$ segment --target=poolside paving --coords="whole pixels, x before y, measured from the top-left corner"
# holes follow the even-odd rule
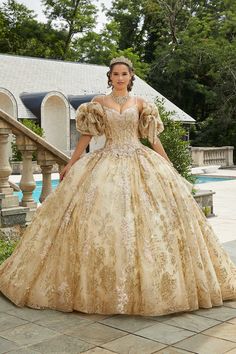
[[[150,317],[117,315],[110,316],[98,315],[88,315],[77,312],[65,313],[49,310],[35,310],[27,308],[18,308],[0,294],[0,354],[5,353],[33,354],[42,353],[68,353],[107,354],[111,353],[130,354],[146,354],[157,353],[161,354],[194,353],[209,354],[236,353],[236,301],[228,301],[221,307],[171,315]]]
[[[172,315],[151,317],[116,315],[111,316],[99,315],[88,315],[77,312],[65,313],[49,310],[35,310],[27,308],[18,308],[0,294],[0,354],[4,353],[21,354],[55,353],[74,354],[78,353],[95,354],[109,354],[113,353],[126,354],[184,354],[188,353],[211,354],[236,354],[236,301],[230,301],[224,302],[223,306],[186,313],[180,313]],[[214,182],[201,185],[201,189],[212,189],[217,192],[214,197],[215,212],[217,216],[209,219],[210,223],[227,251],[236,265],[236,180],[234,181]],[[215,175],[236,176],[236,171],[219,170]]]
[[[216,217],[209,218],[209,221],[213,228],[220,241],[223,243],[236,240],[236,179],[220,182],[211,182],[197,185],[200,189],[205,190],[211,190],[215,191],[215,195],[213,196],[214,204],[214,210]],[[211,176],[219,177],[221,176],[236,177],[236,169],[234,170],[219,170],[215,173],[211,173]]]

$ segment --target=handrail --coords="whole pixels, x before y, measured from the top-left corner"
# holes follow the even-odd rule
[[[32,194],[36,186],[34,179],[32,168],[32,157],[36,151],[37,163],[41,168],[42,174],[42,190],[39,202],[43,202],[52,190],[51,177],[53,166],[57,163],[59,171],[68,163],[69,157],[44,139],[36,134],[28,128],[4,111],[0,109],[0,227],[4,227],[13,225],[17,223],[26,223],[30,222],[38,204],[34,200]],[[9,138],[11,134],[15,135],[17,147],[22,155],[22,165],[23,167],[19,187],[23,194],[23,197],[20,203],[18,196],[13,193],[16,188],[14,184],[9,181],[12,170],[9,160],[10,155],[9,142]]]
[[[7,113],[1,109],[0,110],[0,118],[4,120],[5,122],[11,126],[12,134],[17,135],[21,134],[25,135],[29,138],[39,146],[49,151],[49,152],[63,163],[67,163],[69,161],[69,157],[44,139],[32,131]]]

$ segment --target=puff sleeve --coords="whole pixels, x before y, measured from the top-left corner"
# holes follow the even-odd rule
[[[103,135],[104,133],[105,126],[104,121],[104,112],[103,108],[101,104],[97,102],[88,102],[90,103],[85,103],[80,105],[76,112],[76,117],[75,115],[76,123],[76,128],[81,134],[97,136],[99,135]]]
[[[156,105],[154,103],[144,102],[143,107],[143,109],[140,115],[139,122],[138,131],[139,129],[139,136],[142,138],[148,138],[149,142],[154,144],[157,142],[157,138],[160,133],[164,130],[164,126],[159,115],[158,109]]]

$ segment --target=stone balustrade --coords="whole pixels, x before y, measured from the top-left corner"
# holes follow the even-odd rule
[[[24,224],[30,221],[37,207],[36,203],[33,199],[32,194],[36,186],[32,170],[32,156],[35,151],[37,155],[37,162],[41,169],[43,178],[42,183],[42,192],[40,198],[42,203],[52,190],[51,183],[51,174],[53,166],[57,164],[60,170],[68,163],[69,157],[53,146],[16,120],[8,114],[0,109],[0,227],[11,226],[15,224]],[[20,183],[20,188],[23,194],[22,202],[19,202],[18,196],[14,195],[13,190],[9,182],[9,178],[12,172],[11,166],[9,162],[9,151],[8,144],[11,134],[15,135],[16,139],[16,144],[22,155],[23,165]]]
[[[204,166],[218,165],[221,166],[229,167],[234,165],[233,160],[233,153],[234,147],[232,146],[225,146],[221,147],[191,147],[191,152],[193,164],[193,167]]]

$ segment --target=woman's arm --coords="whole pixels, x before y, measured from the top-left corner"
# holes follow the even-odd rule
[[[154,151],[161,155],[164,158],[172,165],[173,165],[165,151],[163,146],[159,138],[158,137],[157,143],[153,144],[154,143],[150,143]],[[139,97],[138,96],[137,101],[138,104],[140,115],[143,109],[143,106],[145,102],[145,100],[143,98]]]
[[[79,140],[75,149],[68,163],[61,172],[60,175],[60,180],[62,180],[66,175],[69,171],[71,167],[80,157],[89,144],[92,138],[92,136],[90,135],[82,135],[79,139]]]
[[[154,151],[155,151],[163,157],[172,165],[173,165],[167,155],[161,142],[159,138],[158,139],[157,143],[153,144],[152,142],[151,145]]]
[[[85,150],[89,144],[92,138],[92,135],[81,135],[77,143],[77,145],[73,153],[69,162],[67,163],[70,164],[72,166],[80,157]]]

